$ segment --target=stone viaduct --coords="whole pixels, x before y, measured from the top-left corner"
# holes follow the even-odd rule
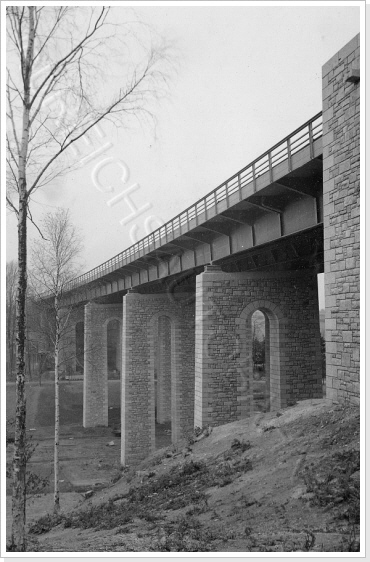
[[[80,340],[78,355],[84,354],[84,427],[108,425],[107,374],[107,354],[110,326],[116,325],[116,367],[121,374],[121,459],[123,464],[135,465],[155,448],[155,422],[171,421],[173,443],[195,426],[216,425],[246,417],[253,412],[251,326],[252,314],[259,309],[265,316],[267,399],[270,409],[283,408],[301,399],[322,397],[322,384],[317,274],[325,272],[326,387],[329,400],[359,402],[359,237],[359,130],[360,126],[359,39],[357,35],[323,66],[323,111],[182,213],[130,248],[72,282],[66,299],[75,305],[75,340]]]

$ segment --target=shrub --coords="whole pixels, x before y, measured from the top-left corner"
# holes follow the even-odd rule
[[[314,494],[310,502],[323,507],[331,505],[347,504],[347,508],[342,507],[337,517],[346,519],[350,522],[356,524],[360,522],[360,488],[359,483],[351,479],[352,474],[359,471],[360,465],[360,453],[356,450],[352,449],[347,451],[337,452],[327,458],[323,461],[305,468],[302,476],[307,488],[307,491]]]

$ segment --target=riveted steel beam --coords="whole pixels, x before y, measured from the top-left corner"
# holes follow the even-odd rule
[[[251,226],[252,222],[251,220],[246,218],[245,215],[245,211],[236,211],[228,210],[221,213],[221,216],[234,223],[243,224],[243,225],[247,224]]]
[[[315,199],[315,196],[303,190],[296,187],[289,186],[284,183],[280,180],[273,183],[276,185],[282,187],[288,191],[290,191],[298,194],[313,198]]]
[[[203,224],[202,227],[203,228],[217,234],[220,234],[225,236],[229,236],[231,228],[229,227],[229,223],[227,224],[222,225],[222,223],[218,222],[212,222],[208,221],[208,222]]]
[[[283,211],[264,202],[265,198],[263,197],[258,197],[254,196],[246,200],[247,203],[252,205],[265,211],[278,214],[281,215]]]

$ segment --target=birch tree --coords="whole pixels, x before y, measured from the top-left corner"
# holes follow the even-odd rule
[[[164,45],[155,45],[149,36],[142,40],[135,23],[129,22],[125,25],[117,25],[114,21],[114,14],[110,7],[38,6],[11,5],[7,7],[7,81],[6,88],[8,125],[7,130],[7,204],[17,215],[18,233],[17,338],[16,410],[15,438],[13,462],[13,482],[11,550],[22,551],[26,550],[25,525],[25,431],[26,409],[25,380],[25,305],[27,285],[27,220],[33,221],[30,202],[36,190],[46,186],[73,167],[71,149],[91,129],[105,120],[123,124],[132,116],[136,117],[150,113],[150,104],[167,82],[170,58]],[[108,83],[109,73],[115,73],[120,81]]]
[[[59,474],[59,444],[60,424],[59,413],[60,409],[59,394],[60,368],[64,361],[69,359],[63,351],[63,346],[70,347],[68,340],[72,329],[70,318],[73,306],[66,306],[62,299],[68,283],[80,272],[79,260],[82,250],[81,237],[71,222],[69,216],[69,210],[59,209],[54,213],[48,213],[42,223],[43,238],[34,243],[31,253],[32,267],[30,271],[31,283],[33,291],[35,308],[39,310],[39,330],[34,325],[34,330],[39,333],[48,347],[52,347],[54,355],[55,408],[54,457],[54,512],[58,513],[60,509]]]

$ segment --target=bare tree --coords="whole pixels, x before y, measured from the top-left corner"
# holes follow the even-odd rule
[[[25,430],[26,408],[25,381],[25,308],[27,284],[27,217],[32,221],[30,200],[35,191],[70,169],[70,148],[89,131],[105,119],[114,123],[126,121],[126,117],[142,115],[148,109],[150,100],[158,95],[160,84],[166,84],[169,58],[166,49],[141,40],[136,29],[132,29],[132,24],[117,26],[110,17],[110,7],[34,6],[7,6],[7,115],[8,119],[7,142],[7,204],[17,214],[18,222],[17,353],[15,436],[13,466],[12,530],[10,550],[26,551],[25,526]],[[110,73],[120,77],[120,87],[113,81],[110,88],[106,80]],[[132,64],[133,51],[129,46],[135,38],[139,54]]]
[[[39,333],[52,346],[54,353],[55,393],[55,429],[54,452],[54,512],[59,512],[60,508],[59,479],[59,444],[60,424],[59,413],[60,409],[59,396],[60,366],[67,358],[63,352],[65,347],[70,348],[69,339],[72,327],[69,320],[73,306],[66,306],[62,299],[68,282],[72,280],[78,273],[80,269],[78,262],[82,249],[81,238],[75,227],[71,223],[68,210],[59,209],[54,213],[48,213],[43,220],[42,227],[45,238],[37,241],[32,248],[31,256],[32,260],[32,267],[30,274],[35,306],[39,308],[40,312],[39,316],[41,329]]]

